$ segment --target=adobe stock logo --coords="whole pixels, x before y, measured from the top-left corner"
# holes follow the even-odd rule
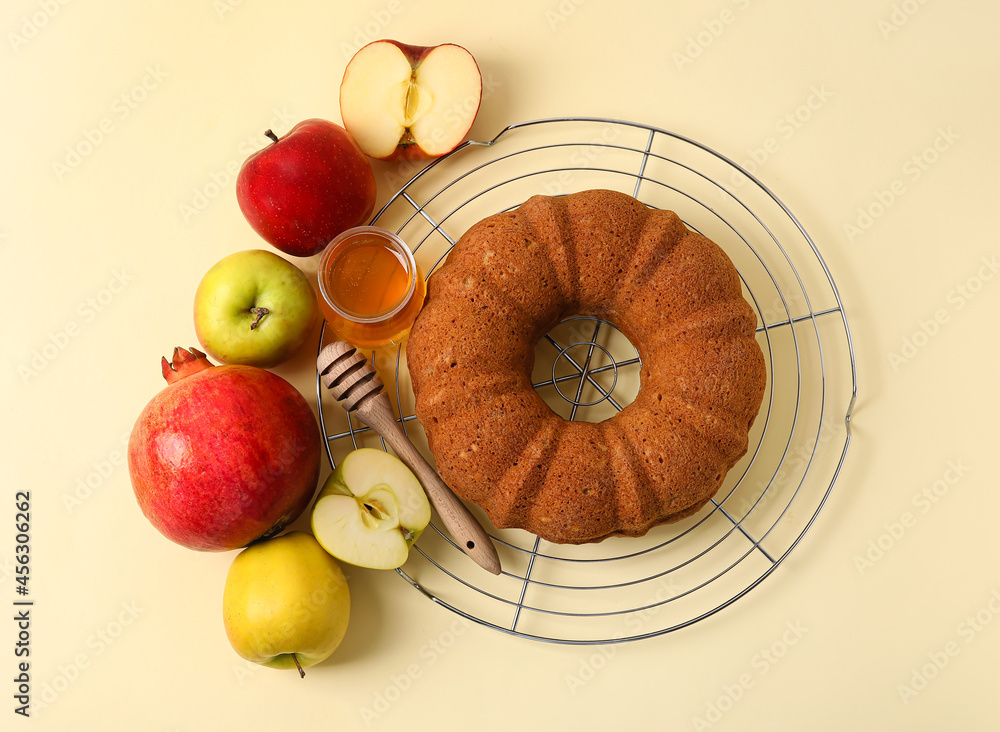
[[[757,146],[747,148],[746,152],[749,157],[741,162],[741,166],[752,175],[756,175],[760,168],[776,155],[782,146],[791,140],[833,96],[833,92],[828,89],[825,83],[813,84],[808,94],[802,102],[777,120],[773,128],[776,134],[767,138]],[[747,177],[735,170],[730,180],[733,187],[739,187],[747,183]]]
[[[92,461],[88,467],[92,468],[84,475],[78,476],[76,482],[71,489],[65,490],[62,494],[62,503],[70,515],[93,496],[118,469],[124,467],[127,462],[127,447],[131,433],[130,429],[121,434],[114,448],[102,455],[100,459]]]
[[[374,694],[371,705],[359,708],[360,716],[366,727],[370,727],[411,689],[419,685],[419,680],[424,677],[425,671],[443,657],[456,642],[471,626],[471,622],[463,618],[457,618],[434,638],[430,639],[419,647],[418,654],[423,663],[410,663],[398,673],[391,674],[388,684]]]
[[[545,16],[551,30],[555,31],[561,23],[566,22],[586,0],[561,0],[556,9],[546,9]]]
[[[876,25],[883,39],[887,39],[892,35],[900,30],[921,8],[928,0],[904,0],[900,3],[894,3],[892,7],[892,11],[887,19],[880,19]]]
[[[31,14],[24,16],[17,32],[9,32],[7,37],[13,51],[19,52],[22,47],[38,36],[42,28],[46,27],[53,18],[60,12],[62,7],[68,4],[71,0],[40,0],[37,4],[39,9]]]
[[[683,71],[685,67],[694,63],[726,30],[737,18],[737,13],[729,8],[723,8],[716,17],[703,22],[701,30],[694,34],[687,36],[683,53],[675,51],[671,57],[679,71]],[[752,0],[732,0],[738,11],[744,11],[749,8]]]
[[[874,190],[870,202],[857,208],[855,219],[842,225],[849,242],[853,242],[871,229],[875,222],[879,219],[910,190],[908,183],[912,184],[919,180],[940,160],[942,155],[953,147],[956,141],[961,140],[961,135],[949,127],[945,128],[938,127],[933,141],[911,157],[902,165],[901,173],[882,188]]]
[[[139,606],[135,600],[121,602],[116,615],[86,639],[86,651],[77,653],[68,663],[58,663],[56,675],[41,684],[33,701],[35,709],[40,711],[50,706],[80,678],[91,666],[95,659],[103,655],[145,611],[144,607]]]
[[[893,372],[897,372],[904,366],[911,362],[952,319],[955,314],[960,312],[982,292],[986,284],[992,280],[1000,269],[996,254],[989,257],[982,257],[976,272],[949,290],[944,299],[944,306],[936,308],[931,317],[918,319],[914,330],[900,339],[899,351],[891,351],[886,355]]]
[[[860,576],[871,569],[886,556],[913,530],[926,514],[936,507],[972,469],[959,457],[948,461],[947,466],[937,478],[912,495],[910,503],[916,511],[904,510],[893,519],[882,524],[883,531],[876,537],[869,540],[863,552],[854,555],[853,563]]]
[[[87,326],[95,321],[130,285],[136,277],[123,269],[114,269],[106,284],[78,303],[74,311],[77,318],[67,320],[60,328],[49,332],[43,342],[30,351],[27,362],[18,365],[17,372],[25,384],[36,378],[78,337],[82,334]]]
[[[80,130],[76,141],[66,146],[64,155],[59,159],[53,161],[52,168],[57,180],[61,182],[95,152],[148,97],[150,93],[157,89],[169,75],[161,66],[146,65],[142,77],[133,85],[119,94],[109,107],[108,113],[90,127],[85,127]]]
[[[679,595],[681,590],[672,574],[659,581],[654,593],[642,602],[643,609],[632,611],[623,617],[623,623],[633,636],[639,635],[648,624],[661,611],[668,600]],[[576,672],[565,676],[567,688],[573,696],[579,694],[617,654],[620,643],[612,643],[598,647],[585,658],[579,661]]]
[[[756,684],[764,676],[789,653],[792,648],[802,639],[810,629],[799,620],[787,620],[780,636],[768,645],[762,647],[750,660],[749,665],[750,671],[742,672],[732,683],[722,684],[718,694],[705,703],[705,714],[692,717],[692,728],[697,732],[702,732],[711,728],[721,721],[725,715],[735,707]]]
[[[399,0],[389,0],[383,8],[370,11],[369,18],[355,28],[350,42],[340,42],[340,49],[343,59],[348,61],[364,46],[380,38],[384,38],[386,30],[395,17],[403,13],[404,9]]]
[[[987,600],[975,610],[969,613],[955,626],[954,634],[959,640],[953,638],[935,650],[929,651],[917,665],[910,668],[906,682],[897,684],[897,693],[902,703],[906,706],[918,695],[927,688],[932,681],[940,676],[944,671],[961,652],[963,648],[977,639],[1000,614],[1000,588],[993,588]],[[960,639],[965,645],[959,644]]]

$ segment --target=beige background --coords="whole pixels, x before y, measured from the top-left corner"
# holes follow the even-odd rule
[[[996,4],[852,0],[829,7],[776,0],[607,3],[599,0],[492,4],[392,1],[267,3],[249,0],[154,3],[10,0],[0,23],[0,127],[3,131],[0,222],[4,492],[0,528],[0,617],[9,618],[14,597],[14,493],[31,491],[32,720],[13,720],[14,622],[0,620],[0,716],[3,728],[196,730],[295,729],[997,729],[995,679],[1000,647],[1000,586],[995,536],[996,358],[995,210],[1000,119]],[[771,578],[735,605],[690,628],[641,642],[599,648],[547,645],[464,624],[389,573],[352,571],[355,620],[340,652],[305,678],[245,665],[229,648],[220,623],[221,588],[232,555],[202,555],[174,546],[157,534],[138,512],[120,456],[133,419],[162,385],[157,361],[174,346],[195,344],[189,303],[203,271],[229,252],[261,246],[236,207],[232,175],[269,125],[282,132],[306,116],[339,120],[337,89],[345,64],[357,45],[383,36],[418,44],[458,42],[474,52],[491,89],[471,135],[485,140],[511,122],[560,115],[606,116],[648,123],[693,137],[741,162],[770,145],[757,175],[789,205],[813,237],[841,289],[857,349],[859,381],[853,444],[831,499],[802,544]],[[309,348],[278,370],[316,404]],[[814,108],[789,136],[781,122],[812,98]],[[384,166],[378,169],[383,200],[401,172]],[[858,218],[888,191],[893,201],[869,221]],[[916,674],[931,677],[911,696],[900,692]],[[869,567],[858,562],[880,541],[884,551]],[[767,648],[783,652],[774,664],[759,661]],[[921,345],[899,362],[906,338]]]

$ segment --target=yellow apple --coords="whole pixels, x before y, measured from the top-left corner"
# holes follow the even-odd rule
[[[350,594],[346,579],[338,563],[309,533],[297,531],[253,544],[236,556],[227,575],[223,597],[224,625],[230,644],[241,657],[255,663],[277,669],[297,668],[304,677],[304,670],[327,659],[340,644],[346,632],[350,614]]]

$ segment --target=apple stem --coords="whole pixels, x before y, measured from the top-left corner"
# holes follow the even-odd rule
[[[301,665],[295,653],[291,653],[292,657],[299,672],[300,678],[304,678],[305,674],[304,670]]]
[[[263,318],[269,314],[269,309],[262,307],[249,308],[249,312],[255,314],[256,316],[255,320],[251,323],[250,328],[252,330],[257,328]]]
[[[271,129],[267,129],[264,133],[264,135],[274,142],[277,143],[279,139],[273,132]]]

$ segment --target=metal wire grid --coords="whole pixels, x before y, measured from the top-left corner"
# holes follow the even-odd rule
[[[552,545],[520,530],[491,531],[505,569],[499,578],[484,575],[434,522],[398,573],[428,598],[471,621],[515,636],[554,643],[601,644],[650,638],[691,625],[731,605],[770,575],[802,540],[826,502],[841,471],[851,441],[850,418],[858,390],[855,357],[844,307],[832,278],[815,245],[785,205],[756,178],[724,156],[693,140],[652,126],[603,118],[555,118],[510,125],[489,142],[470,141],[415,174],[381,209],[371,223],[393,230],[411,245],[424,272],[432,273],[467,226],[490,214],[513,208],[533,193],[559,194],[596,187],[621,189],[650,206],[675,210],[689,227],[717,241],[737,264],[747,297],[758,312],[758,339],[768,363],[768,390],[752,434],[749,453],[731,472],[720,491],[700,513],[679,523],[658,527],[641,539],[617,539],[576,547]],[[561,323],[538,344],[534,384],[552,408],[568,419],[600,420],[620,411],[635,393],[615,397],[622,373],[639,374],[639,354],[611,322],[580,316]],[[389,355],[372,353],[391,388],[403,428],[430,458],[413,410],[402,348]],[[346,416],[337,408],[319,414],[331,467],[336,465],[335,453],[380,442],[370,429]],[[326,422],[340,420],[346,427],[331,432]],[[484,514],[472,507],[488,528]],[[324,402],[318,378],[317,397]]]

